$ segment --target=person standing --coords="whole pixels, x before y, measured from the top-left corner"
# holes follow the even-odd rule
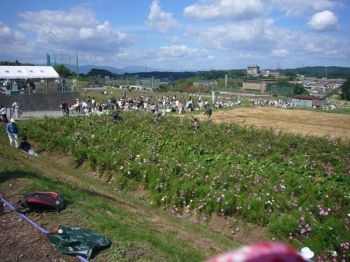
[[[7,112],[7,108],[2,105],[1,106],[0,112],[2,116],[2,118],[4,123],[8,123]]]
[[[80,99],[76,99],[75,109],[77,114],[80,114],[81,104],[79,100]]]
[[[12,146],[14,145],[17,149],[19,147],[18,138],[18,134],[19,130],[17,124],[13,118],[11,118],[10,121],[11,122],[6,125],[6,132],[8,135],[11,147]]]
[[[80,110],[81,115],[82,114],[86,114],[88,110],[88,106],[86,102],[83,100],[81,101]]]
[[[69,106],[66,100],[63,100],[61,106],[60,106],[62,110],[63,116],[68,117],[69,115]]]
[[[204,115],[207,116],[207,119],[211,119],[210,118],[212,114],[212,110],[209,105],[206,105],[206,109]]]
[[[20,118],[19,111],[19,104],[16,99],[12,105],[13,110],[14,109],[15,116],[18,120]]]
[[[183,106],[181,102],[179,102],[178,105],[178,114],[182,114],[183,108]]]
[[[91,111],[94,112],[96,111],[96,101],[94,96],[91,101],[92,109]]]

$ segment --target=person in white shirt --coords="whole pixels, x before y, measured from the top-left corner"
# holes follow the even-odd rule
[[[89,113],[88,112],[88,104],[83,100],[82,100],[80,113],[85,114]]]
[[[19,104],[16,99],[13,104],[12,105],[12,106],[14,110],[15,116],[17,119],[20,118],[19,111]]]
[[[2,119],[4,123],[8,123],[7,112],[6,106],[5,108],[2,104],[1,106],[0,113],[2,117]]]

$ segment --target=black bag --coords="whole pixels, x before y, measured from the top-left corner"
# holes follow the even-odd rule
[[[58,212],[64,209],[65,208],[65,204],[63,196],[58,194],[54,192],[32,192],[34,193],[29,193],[25,194],[22,200],[18,201],[18,208],[22,207],[27,208],[31,210],[42,211],[54,211]]]

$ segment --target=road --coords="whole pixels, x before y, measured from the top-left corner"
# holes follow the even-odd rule
[[[63,116],[62,111],[23,111],[21,117],[21,119],[38,118],[45,117],[43,116],[54,117],[61,117]]]

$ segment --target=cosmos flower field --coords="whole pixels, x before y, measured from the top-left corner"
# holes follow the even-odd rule
[[[170,211],[180,218],[187,213],[196,214],[200,220],[210,220],[210,216],[214,213],[243,220],[268,229],[271,240],[286,242],[296,247],[309,246],[318,254],[318,261],[328,261],[336,255],[339,261],[350,259],[350,141],[346,142],[325,137],[321,138],[300,136],[283,133],[276,134],[272,129],[258,129],[253,126],[245,127],[231,123],[214,124],[210,121],[202,122],[200,129],[196,130],[190,123],[191,117],[166,116],[157,124],[153,115],[137,112],[124,112],[122,123],[115,123],[109,115],[34,119],[22,122],[21,127],[30,139],[38,143],[42,150],[70,155],[78,165],[83,164],[105,183],[108,183],[117,190],[135,190],[140,185],[149,192],[145,200]]]

